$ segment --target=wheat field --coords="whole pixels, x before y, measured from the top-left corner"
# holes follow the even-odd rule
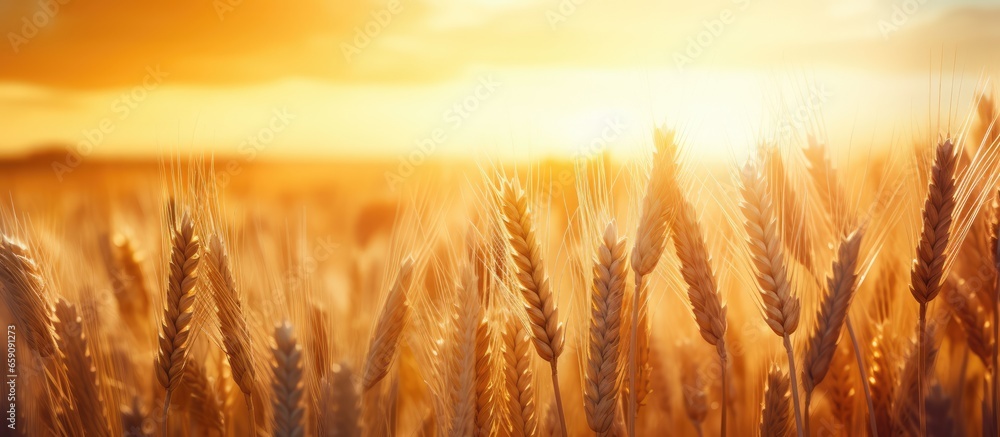
[[[625,163],[602,153],[568,162],[427,163],[400,191],[385,193],[382,167],[253,164],[238,176],[223,175],[224,162],[204,157],[128,165],[93,162],[81,167],[72,184],[54,182],[45,159],[5,162],[0,186],[9,198],[0,208],[0,284],[8,333],[5,435],[246,436],[432,436],[875,435],[998,436],[998,273],[1000,269],[1000,140],[996,102],[984,94],[958,129],[898,147],[863,150],[851,159],[837,159],[839,147],[814,136],[782,145],[761,141],[746,160],[707,169],[693,165],[683,131],[650,127],[646,155]]]

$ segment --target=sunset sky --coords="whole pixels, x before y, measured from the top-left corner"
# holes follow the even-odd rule
[[[0,118],[4,119],[0,155],[17,155],[60,143],[98,155],[152,156],[164,152],[206,151],[267,157],[396,157],[433,143],[433,154],[531,157],[585,153],[596,145],[627,153],[646,142],[652,124],[665,122],[679,128],[709,156],[725,156],[790,124],[822,120],[833,142],[898,136],[898,132],[927,119],[928,105],[939,84],[963,116],[977,85],[1000,67],[1000,8],[995,1],[756,0],[672,1],[548,0],[448,0],[342,1],[182,0],[170,1],[50,0],[6,0],[0,3]]]

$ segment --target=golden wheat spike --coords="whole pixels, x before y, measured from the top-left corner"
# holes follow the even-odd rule
[[[44,358],[50,356],[55,349],[52,321],[52,309],[48,299],[45,280],[42,275],[41,268],[35,261],[27,246],[11,237],[4,235],[0,244],[0,282],[4,289],[3,296],[17,324],[15,329],[22,329],[29,348]]]
[[[940,292],[944,276],[952,230],[952,225],[956,204],[956,186],[955,175],[957,164],[957,156],[953,142],[949,138],[937,146],[931,172],[929,185],[922,211],[922,228],[917,247],[917,252],[911,268],[910,283],[910,292],[919,304],[918,323],[918,332],[923,333],[926,329],[926,314],[928,305]],[[916,374],[917,390],[919,417],[919,428],[921,435],[926,435],[926,423],[925,404],[922,400],[925,393],[925,373],[922,368]],[[918,356],[924,356],[926,351],[925,335],[918,335]]]
[[[535,232],[532,212],[529,207],[526,193],[518,186],[516,180],[504,182],[501,197],[501,217],[507,232],[508,242],[511,248],[510,255],[520,287],[521,294],[531,327],[536,351],[542,359],[549,362],[551,367],[555,401],[554,409],[559,420],[559,429],[564,430],[566,426],[559,385],[557,361],[563,350],[565,339],[564,325],[559,321],[556,296],[551,292],[548,276],[544,266],[540,243]]]
[[[600,245],[595,256],[593,270],[593,283],[591,289],[591,306],[589,352],[587,359],[584,403],[588,423],[593,431],[600,433],[607,432],[612,426],[615,419],[620,385],[619,373],[620,369],[620,343],[622,308],[622,302],[627,278],[626,239],[618,237],[617,225],[612,221],[606,228]]]
[[[530,335],[517,319],[509,316],[504,328],[504,367],[505,383],[508,400],[508,415],[513,436],[533,436],[537,431],[537,424],[535,404],[534,381],[530,352],[531,344]]]
[[[834,261],[831,275],[827,278],[827,285],[822,298],[814,326],[809,338],[805,355],[803,383],[808,393],[823,380],[829,368],[857,286],[857,265],[860,246],[864,233],[861,228],[844,237],[841,242],[836,260]]]
[[[788,360],[796,427],[799,437],[803,436],[805,431],[800,410],[795,365],[795,356],[790,337],[799,324],[800,304],[798,297],[792,295],[780,236],[776,229],[776,219],[765,179],[755,164],[750,160],[742,170],[740,187],[743,199],[740,206],[745,218],[744,225],[748,235],[747,239],[763,307],[765,321],[774,333],[782,337]]]
[[[922,228],[915,258],[912,264],[911,272],[910,291],[919,304],[925,305],[935,298],[941,289],[948,246],[951,236],[951,228],[956,202],[955,198],[956,192],[955,174],[957,160],[953,143],[947,139],[936,148],[934,162],[931,172],[929,187],[922,211]]]
[[[780,371],[776,366],[772,366],[768,372],[760,423],[760,436],[765,437],[776,437],[788,435],[793,426],[790,414],[789,383],[788,375]]]
[[[302,350],[294,334],[292,325],[287,320],[275,327],[272,349],[272,402],[274,426],[273,435],[283,437],[299,437],[304,435],[305,431],[304,419],[305,411],[303,404],[304,387],[302,357]]]
[[[189,397],[188,402],[188,409],[191,416],[204,428],[216,431],[221,434],[225,434],[225,422],[223,402],[214,386],[212,386],[205,369],[201,363],[194,361],[185,364],[184,387]]]
[[[68,379],[72,400],[87,435],[102,436],[110,436],[111,432],[105,405],[100,386],[100,382],[82,322],[75,307],[64,299],[60,298],[57,302],[55,310],[58,341]]]
[[[220,329],[223,339],[223,344],[232,372],[233,379],[244,394],[249,395],[253,392],[256,381],[254,367],[251,338],[242,306],[241,297],[232,273],[229,256],[224,242],[219,234],[214,234],[209,241],[209,249],[206,254],[208,277]]]
[[[386,376],[395,357],[402,332],[409,318],[410,308],[407,298],[412,282],[413,270],[413,262],[412,258],[406,258],[401,265],[393,286],[390,290],[380,316],[374,328],[372,335],[362,380],[362,386],[364,390],[368,390]]]
[[[544,265],[541,247],[536,235],[532,212],[529,207],[526,193],[514,182],[509,181],[503,184],[501,211],[511,250],[510,258],[516,268],[516,274],[525,303],[525,309],[531,324],[535,347],[540,357],[546,361],[555,361],[561,353],[565,339],[564,327],[558,319],[558,310],[555,297],[551,292],[549,280]]]

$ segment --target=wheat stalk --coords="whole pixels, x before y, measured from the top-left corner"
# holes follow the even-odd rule
[[[292,325],[286,321],[276,327],[274,333],[274,343],[272,347],[273,362],[272,367],[273,378],[272,383],[272,401],[274,426],[273,435],[287,437],[301,436],[305,434],[304,421],[305,410],[302,401],[304,391],[303,384],[302,349],[294,335]]]
[[[892,412],[892,399],[897,373],[890,360],[890,348],[885,335],[884,325],[880,323],[874,326],[872,338],[870,345],[871,352],[870,359],[870,374],[869,378],[876,415],[877,431],[878,435],[890,435]]]
[[[991,294],[991,310],[993,314],[992,325],[993,338],[991,375],[993,380],[991,387],[993,403],[993,417],[992,425],[994,430],[1000,430],[1000,244],[997,243],[1000,239],[1000,188],[998,188],[993,202],[989,224],[988,241],[990,252],[989,258],[993,265],[994,288]],[[995,106],[991,104],[991,112],[995,110]],[[992,134],[997,135],[995,129]]]
[[[462,279],[458,292],[459,303],[456,304],[455,331],[453,342],[455,349],[452,354],[451,374],[455,379],[450,386],[454,410],[450,436],[472,436],[477,430],[476,424],[477,414],[477,357],[476,353],[477,341],[477,329],[481,320],[478,290],[478,279],[470,265],[462,271]]]
[[[532,436],[536,434],[537,428],[534,393],[534,379],[530,351],[530,335],[521,323],[514,317],[508,317],[503,335],[504,351],[504,372],[508,406],[507,410],[513,436]]]
[[[480,318],[475,331],[475,341],[474,354],[476,358],[475,369],[475,384],[476,406],[475,435],[481,435],[488,436],[492,434],[494,425],[494,415],[497,409],[493,383],[495,370],[493,356],[492,337],[489,318],[484,315]]]
[[[313,373],[318,378],[322,378],[330,371],[331,367],[330,361],[332,345],[333,342],[330,336],[330,316],[326,309],[316,304],[310,304],[309,313],[309,324],[311,335],[309,339],[309,344],[308,351]]]
[[[319,427],[316,431],[321,435],[328,437],[360,437],[361,433],[358,420],[361,416],[359,398],[353,380],[353,374],[346,363],[340,363],[320,379],[319,387],[320,393],[318,405],[320,409],[318,419]]]
[[[413,260],[407,257],[401,264],[395,281],[372,333],[362,381],[362,386],[365,391],[369,390],[382,379],[386,376],[395,357],[400,337],[410,315],[410,308],[407,297],[412,283],[413,271]]]
[[[853,429],[853,419],[855,403],[855,386],[850,367],[850,349],[843,347],[838,347],[831,364],[829,372],[829,380],[827,393],[833,415],[840,424],[850,430]]]
[[[681,386],[684,407],[686,415],[696,430],[699,437],[703,435],[702,425],[708,413],[709,409],[705,385],[692,360],[684,360],[681,364]]]
[[[899,376],[899,382],[894,393],[892,420],[894,432],[911,435],[919,432],[925,436],[925,424],[920,416],[922,409],[918,406],[925,403],[925,397],[920,395],[920,381],[929,374],[937,355],[937,349],[933,343],[937,328],[937,323],[929,323],[924,329],[918,330],[917,337],[925,337],[920,340],[910,340],[911,345],[903,362],[905,363]],[[930,348],[926,347],[930,342]]]
[[[961,290],[961,285],[949,281],[950,286],[946,289],[944,298],[951,309],[955,319],[965,334],[967,346],[982,362],[985,368],[990,369],[992,365],[992,353],[993,343],[989,332],[990,326],[989,315],[978,298]]]
[[[918,330],[922,333],[926,327],[926,313],[928,304],[937,296],[940,291],[943,280],[948,247],[951,236],[951,228],[956,202],[955,198],[956,192],[955,176],[957,157],[951,139],[938,144],[931,172],[929,186],[922,212],[922,229],[918,243],[916,257],[912,263],[910,283],[910,292],[919,304]],[[924,402],[920,401],[919,406],[920,435],[926,435],[926,415]],[[917,394],[920,399],[924,398],[924,372],[922,368],[917,374]],[[924,335],[918,335],[919,356],[924,356]]]
[[[726,436],[728,384],[727,370],[728,362],[725,340],[727,325],[726,315],[727,309],[722,303],[713,271],[710,264],[711,258],[706,247],[705,241],[693,207],[680,192],[678,186],[676,195],[677,203],[677,212],[673,221],[672,235],[677,255],[681,263],[680,271],[688,289],[687,295],[702,338],[711,345],[715,346],[720,362],[722,389],[721,435]]]
[[[46,284],[39,266],[32,256],[28,247],[9,236],[4,235],[0,244],[0,283],[5,291],[3,297],[17,324],[17,329],[23,329],[29,348],[43,358],[50,356],[55,350],[52,322],[52,309],[47,296]]]
[[[824,207],[834,224],[842,227],[851,224],[851,219],[840,221],[840,215],[846,213],[846,196],[838,178],[836,170],[832,165],[826,153],[827,146],[817,141],[816,137],[809,135],[807,146],[802,150],[807,162],[807,168],[813,184],[819,194]]]
[[[210,382],[203,365],[195,360],[185,364],[184,387],[188,397],[188,410],[193,418],[203,426],[216,431],[221,435],[225,435],[225,424],[223,400],[219,397],[217,392]]]
[[[181,383],[189,349],[189,338],[193,315],[198,275],[200,240],[194,233],[194,222],[186,211],[181,218],[180,223],[171,223],[171,247],[166,288],[166,300],[159,337],[159,346],[156,358],[156,373],[157,379],[166,392],[163,411],[164,432],[166,436],[168,415],[171,395]]]
[[[147,288],[142,267],[143,254],[135,247],[133,240],[123,234],[117,234],[112,238],[103,238],[101,246],[105,253],[105,262],[120,314],[132,331],[139,335],[146,333],[150,311],[150,294]]]
[[[815,388],[825,377],[832,361],[852,301],[857,287],[857,268],[860,246],[864,233],[864,228],[858,229],[842,238],[836,258],[833,263],[831,275],[827,279],[826,285],[808,342],[804,362],[803,383],[805,390],[805,427],[809,428],[809,414],[812,394]]]
[[[791,294],[780,237],[776,231],[776,221],[770,196],[767,190],[767,184],[753,162],[748,162],[741,174],[741,189],[743,200],[739,205],[745,217],[744,226],[748,234],[748,241],[761,297],[766,322],[773,332],[782,338],[788,357],[791,388],[797,428],[799,437],[805,432],[802,422],[799,406],[795,367],[795,359],[790,338],[798,326],[800,313],[799,299]]]
[[[799,201],[787,172],[779,148],[771,146],[763,146],[759,150],[764,168],[764,175],[777,212],[776,218],[781,229],[781,241],[797,261],[810,270],[813,266],[813,258],[811,237],[806,219],[806,213],[804,205]]]
[[[642,204],[635,242],[631,255],[631,264],[635,277],[635,286],[630,311],[628,346],[628,383],[625,389],[627,396],[626,427],[630,437],[635,437],[635,421],[638,413],[640,384],[639,380],[643,373],[648,373],[647,362],[642,357],[648,357],[648,310],[643,277],[653,272],[665,248],[672,204],[676,195],[676,174],[678,170],[676,160],[677,147],[674,132],[658,129],[654,133],[654,144],[656,148],[653,158],[653,163]]]
[[[777,437],[787,435],[792,426],[789,410],[789,376],[773,365],[768,372],[759,427],[761,437]]]
[[[59,347],[64,362],[63,366],[67,374],[72,399],[86,433],[90,435],[110,437],[111,433],[107,414],[101,392],[100,382],[81,319],[78,315],[75,306],[60,297],[56,304],[55,310],[56,320],[55,325]]]
[[[584,401],[588,424],[592,430],[598,433],[606,433],[614,423],[619,391],[619,368],[622,303],[627,276],[626,242],[625,238],[619,238],[616,224],[612,220],[605,229],[602,240],[594,260],[593,273],[593,284],[591,288],[591,306],[589,350],[587,362]]]
[[[510,249],[510,258],[514,266],[525,308],[530,322],[536,351],[541,358],[550,363],[557,410],[562,431],[566,429],[558,378],[557,361],[562,351],[565,340],[564,326],[559,320],[555,295],[551,293],[549,281],[543,262],[541,246],[537,238],[527,196],[515,180],[504,182],[501,195],[501,217],[506,230]]]
[[[223,343],[234,381],[247,398],[253,393],[256,382],[251,340],[242,306],[241,299],[232,271],[228,253],[224,242],[219,234],[214,234],[210,240],[207,254],[209,282],[223,339]]]

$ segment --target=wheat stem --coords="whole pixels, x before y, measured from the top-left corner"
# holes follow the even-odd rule
[[[872,437],[878,437],[876,415],[871,390],[863,357],[856,336],[849,314],[845,321],[854,351],[858,367],[862,385],[865,394],[866,404],[869,415],[869,424]]]
[[[560,432],[563,437],[568,436],[567,431],[562,398],[560,392],[558,376],[558,372],[556,360],[550,361],[552,372],[552,378],[554,394],[560,425]]]
[[[925,340],[927,303],[921,303],[919,311],[918,328],[918,354],[917,399],[919,415],[920,433],[921,437],[927,437],[926,420],[926,408],[924,395],[925,391],[925,358],[926,342]]]
[[[394,284],[390,290],[382,311],[373,331],[362,379],[362,386],[364,391],[368,391],[387,375],[390,367],[394,360],[402,332],[409,318],[410,312],[410,307],[407,296],[412,283],[413,259],[408,257],[402,263]]]
[[[561,428],[566,429],[558,382],[557,361],[563,350],[565,339],[564,325],[559,321],[556,297],[551,290],[548,276],[544,265],[541,246],[536,235],[531,210],[528,205],[527,195],[514,180],[504,183],[501,195],[501,216],[507,235],[510,248],[510,259],[514,266],[525,310],[532,327],[535,350],[541,358],[551,363],[554,387]]]
[[[789,365],[789,371],[790,383],[793,401],[794,412],[798,436],[803,437],[804,433],[804,428],[799,403],[799,398],[796,375],[795,364],[795,359],[789,334],[784,334],[783,339],[784,345],[787,353]]]
[[[637,352],[638,334],[637,325],[639,321],[639,310],[640,304],[639,291],[642,287],[643,275],[635,274],[635,289],[632,300],[629,348],[629,357],[628,361],[629,367],[628,380],[629,384],[628,391],[628,408],[626,422],[629,437],[635,437],[635,424],[637,413],[637,392],[638,388],[636,383],[638,362]]]

